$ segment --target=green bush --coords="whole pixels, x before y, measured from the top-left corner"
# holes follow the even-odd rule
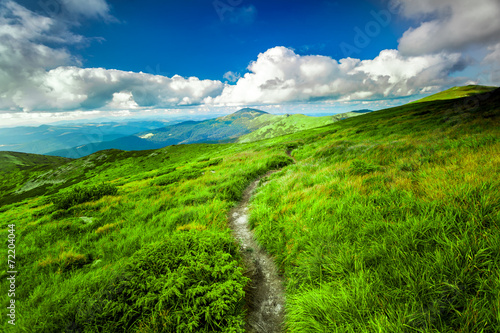
[[[294,163],[293,159],[287,156],[273,156],[272,158],[268,160],[266,164],[266,168],[269,170],[278,169],[282,168],[286,166]]]
[[[86,297],[86,301],[78,306],[78,313],[69,317],[74,318],[75,322],[65,324],[84,332],[203,332],[243,332],[243,310],[244,288],[248,280],[243,274],[243,270],[238,264],[237,246],[230,234],[203,230],[192,230],[188,232],[176,232],[166,241],[149,245],[135,254],[122,273],[103,287],[91,298]]]
[[[75,205],[86,202],[98,200],[104,196],[109,195],[116,195],[118,190],[116,186],[109,184],[102,183],[102,184],[90,186],[82,187],[84,186],[76,186],[71,189],[53,197],[52,202],[55,205],[56,209],[67,209]]]

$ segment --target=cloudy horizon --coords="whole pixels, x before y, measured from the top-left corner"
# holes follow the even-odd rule
[[[179,112],[225,112],[247,106],[261,106],[264,110],[310,112],[319,110],[346,111],[350,109],[388,107],[454,86],[469,84],[500,85],[500,2],[493,0],[478,0],[473,3],[465,0],[420,1],[398,0],[388,2],[371,0],[359,1],[360,17],[352,23],[340,13],[356,9],[331,1],[322,1],[319,9],[307,7],[303,14],[303,28],[286,34],[287,26],[271,14],[279,13],[292,21],[297,19],[297,13],[267,6],[261,1],[197,1],[199,8],[189,8],[180,4],[160,7],[166,13],[192,15],[193,22],[181,17],[183,24],[199,25],[190,31],[173,18],[168,22],[161,16],[157,24],[172,24],[158,31],[155,19],[145,11],[160,9],[158,2],[150,1],[148,7],[103,0],[80,1],[74,0],[22,1],[0,0],[0,120],[4,125],[21,123],[31,120],[41,123],[62,119],[144,115],[151,111],[164,114]],[[136,47],[142,37],[154,47],[165,47],[165,73],[159,64],[137,70],[143,63],[142,56],[154,62],[161,52]],[[336,30],[326,36],[321,25],[338,24]],[[292,1],[290,7],[306,6],[304,1]],[[265,40],[255,37],[268,31],[271,36]],[[134,39],[128,29],[133,32],[148,29]],[[208,31],[213,40],[208,40],[200,27]],[[136,22],[133,15],[144,15]],[[140,25],[151,20],[151,25]],[[190,50],[197,46],[200,52]],[[305,36],[299,42],[302,31]]]

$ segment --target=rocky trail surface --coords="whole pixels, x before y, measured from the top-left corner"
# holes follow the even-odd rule
[[[269,175],[274,172],[269,172],[264,176],[259,178],[251,183],[244,192],[243,197],[239,205],[231,210],[229,217],[230,225],[236,238],[240,243],[243,257],[247,270],[247,275],[252,279],[246,291],[247,295],[248,317],[247,315],[246,331],[252,333],[277,333],[282,332],[285,306],[285,299],[283,285],[282,281],[272,257],[268,254],[256,243],[253,233],[250,229],[249,224],[249,216],[248,207],[250,199],[261,179]]]

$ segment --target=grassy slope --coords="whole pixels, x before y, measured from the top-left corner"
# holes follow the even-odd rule
[[[21,193],[16,193],[16,191],[22,188],[29,180],[50,172],[54,167],[68,163],[71,159],[41,155],[13,152],[0,152],[0,206],[4,204],[16,202],[25,197],[30,197],[43,194],[47,191],[49,184],[36,188],[31,188]]]
[[[432,101],[441,100],[445,100],[461,98],[490,92],[494,90],[499,87],[482,86],[478,85],[469,85],[467,86],[462,86],[454,87],[444,91],[429,96],[413,102],[412,103],[428,102]]]
[[[0,171],[1,173],[28,169],[33,167],[48,166],[57,166],[65,163],[71,160],[65,158],[33,154],[14,152],[0,152]]]
[[[242,136],[238,140],[238,142],[242,143],[255,141],[272,138],[309,129],[324,126],[346,118],[362,115],[362,113],[347,112],[347,113],[338,114],[333,116],[311,117],[300,114],[277,116],[273,117],[281,117],[280,121],[275,121],[266,126],[261,127],[250,133]],[[258,122],[263,116],[256,119]]]
[[[289,332],[429,332],[436,331],[495,332],[499,326],[500,255],[499,208],[499,93],[480,100],[480,106],[463,100],[415,104],[372,113],[294,134],[248,144],[170,146],[156,151],[131,152],[107,151],[74,161],[45,174],[32,175],[31,186],[52,180],[51,191],[64,188],[65,198],[77,197],[74,183],[89,191],[103,182],[117,187],[117,194],[92,197],[89,202],[72,201],[69,209],[58,209],[59,196],[32,197],[1,207],[1,237],[6,238],[7,223],[16,223],[18,279],[18,326],[22,331],[39,332],[69,331],[152,332],[165,330],[174,332],[241,331],[245,278],[239,262],[238,250],[227,229],[226,215],[247,184],[258,175],[291,163],[284,151],[292,150],[297,163],[273,175],[253,200],[251,219],[260,242],[275,256],[286,279],[288,298],[287,324]],[[2,272],[2,293],[6,294],[5,271]]]
[[[129,152],[105,151],[69,163],[48,173],[32,175],[31,184],[50,183],[53,190],[62,189],[62,194],[28,198],[1,208],[1,237],[7,238],[7,224],[15,223],[17,239],[16,263],[19,273],[16,281],[17,329],[28,332],[94,331],[117,332],[152,332],[164,330],[182,332],[242,331],[245,278],[239,260],[238,249],[226,225],[226,216],[246,185],[257,176],[291,162],[282,149],[259,147],[248,145],[181,145],[154,151]],[[102,182],[118,189],[117,193],[99,190]],[[7,293],[6,269],[2,267],[2,293]],[[1,306],[6,306],[8,299],[3,297]],[[9,325],[4,321],[0,324],[5,328]],[[6,251],[2,256],[6,261]]]
[[[478,99],[480,104],[470,103],[467,99],[414,104],[373,113],[331,125],[328,132],[298,141],[298,147],[292,154],[299,162],[273,175],[269,183],[258,192],[251,206],[251,220],[259,240],[276,258],[287,282],[288,310],[287,322],[288,332],[498,332],[500,327],[500,95],[499,90]]]

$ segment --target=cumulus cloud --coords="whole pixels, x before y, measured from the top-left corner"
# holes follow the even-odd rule
[[[91,0],[87,1],[63,0],[55,2],[66,8],[60,16],[34,12],[12,1],[0,1],[0,112],[91,110],[129,110],[149,108],[168,108],[189,105],[220,105],[271,104],[302,101],[371,101],[402,97],[434,90],[443,86],[463,83],[457,78],[451,78],[450,74],[462,69],[469,64],[460,53],[435,50],[428,54],[413,54],[403,51],[405,39],[420,27],[406,33],[401,41],[400,50],[383,50],[376,58],[369,60],[346,58],[338,60],[326,56],[312,55],[302,56],[285,47],[274,47],[260,54],[248,67],[248,72],[242,78],[238,73],[228,72],[223,76],[230,84],[215,80],[201,80],[195,77],[186,78],[176,75],[172,77],[100,68],[81,68],[81,62],[66,49],[68,45],[86,42],[86,37],[72,33],[71,29],[79,20],[68,23],[67,18],[74,17],[110,19],[110,9],[105,0]],[[453,18],[455,14],[451,0],[445,0],[438,6],[433,6],[430,0],[417,1],[399,0],[406,16],[423,15],[433,22],[442,16]],[[250,6],[238,8],[241,14],[237,20],[242,22],[257,15],[254,9]],[[491,46],[485,63],[499,62],[500,46]],[[47,5],[50,0],[41,0],[41,4]]]
[[[305,56],[297,55],[293,50],[283,47],[276,47],[258,55],[258,59],[250,64],[248,68],[249,72],[239,79],[235,85],[226,85],[221,95],[213,99],[207,99],[206,103],[224,104],[279,103],[293,101],[335,100],[370,100],[391,98],[411,95],[434,87],[452,83],[449,74],[463,68],[466,64],[460,54],[452,54],[442,53],[434,55],[405,57],[398,50],[384,50],[375,59],[362,61],[358,59],[346,58],[338,61],[329,57],[316,55]]]
[[[28,92],[18,90],[14,99],[15,105],[23,110],[27,110],[126,109],[135,109],[147,107],[169,107],[200,104],[218,105],[271,104],[286,102],[327,100],[354,101],[383,99],[406,96],[451,83],[449,74],[462,68],[465,64],[463,58],[458,54],[441,54],[425,56],[405,57],[396,50],[384,50],[374,60],[363,60],[347,58],[338,61],[329,57],[316,55],[302,56],[285,47],[276,47],[259,54],[257,59],[248,66],[249,73],[239,78],[234,77],[236,84],[224,84],[217,80],[201,80],[195,77],[186,78],[176,75],[172,77],[99,68],[81,68],[74,66],[61,66],[50,70],[37,77],[35,87]]]
[[[78,65],[79,61],[64,47],[47,47],[47,43],[58,45],[63,45],[82,42],[83,37],[72,33],[58,25],[56,21],[51,18],[37,14],[11,1],[2,1],[0,7],[0,109],[16,109],[17,102],[22,100],[23,96],[29,96],[34,100],[42,100],[43,96],[37,88],[41,83],[39,79],[47,70],[62,65]]]
[[[16,106],[24,110],[48,110],[95,109],[104,108],[113,109],[147,107],[151,106],[158,107],[167,107],[179,105],[189,105],[201,103],[204,98],[218,95],[222,91],[223,85],[220,81],[202,80],[194,77],[186,78],[177,75],[170,78],[163,76],[114,70],[109,70],[101,68],[80,68],[73,66],[60,66],[45,73],[36,79],[38,85],[35,89],[37,98],[18,90],[15,101]]]
[[[422,22],[419,26],[410,29],[405,32],[399,42],[399,51],[406,55],[419,55],[446,51],[450,52],[463,51],[473,45],[489,45],[500,40],[500,1],[496,0],[438,0],[393,0],[399,7],[403,15],[409,18],[417,19]]]
[[[66,45],[85,42],[85,37],[72,33],[68,24],[58,16],[46,16],[32,11],[12,1],[0,1],[0,108],[3,112],[43,110],[61,111],[66,110],[107,108],[111,109],[134,108],[145,106],[171,106],[199,104],[204,98],[220,94],[224,85],[219,81],[202,80],[177,76],[170,78],[162,76],[96,68],[79,69],[80,61],[67,50]],[[72,15],[81,15],[92,18],[109,18],[109,7],[104,0],[79,1],[73,0],[60,1]]]

